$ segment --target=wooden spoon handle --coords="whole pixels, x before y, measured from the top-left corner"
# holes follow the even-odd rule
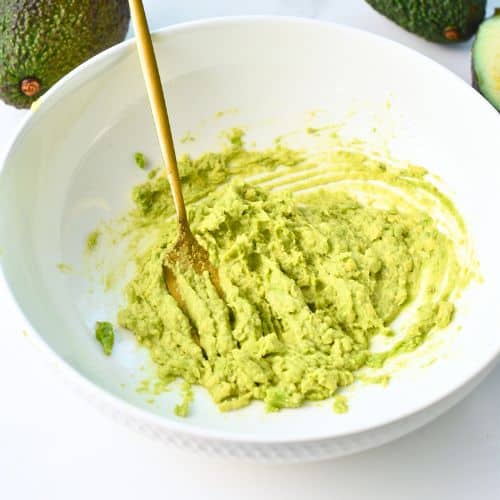
[[[177,164],[171,129],[163,90],[152,41],[142,0],[129,0],[132,18],[136,34],[136,40],[143,74],[146,85],[163,158],[165,162],[177,216],[181,225],[187,224],[187,216]]]

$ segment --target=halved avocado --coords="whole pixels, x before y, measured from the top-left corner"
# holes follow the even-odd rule
[[[493,16],[481,24],[472,51],[473,86],[500,112],[500,9],[496,9]]]

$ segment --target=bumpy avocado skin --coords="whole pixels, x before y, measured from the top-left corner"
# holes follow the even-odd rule
[[[485,15],[486,0],[366,0],[373,8],[407,30],[433,42],[442,43],[453,43],[465,41],[471,38],[477,30]]]
[[[0,0],[0,99],[18,108],[27,108],[62,77],[77,66],[101,51],[123,40],[128,30],[130,14],[127,0]],[[22,91],[23,80],[34,82],[35,88],[31,87],[29,96]]]

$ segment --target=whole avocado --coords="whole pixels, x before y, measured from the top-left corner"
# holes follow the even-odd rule
[[[27,108],[61,78],[77,66],[101,51],[123,40],[127,34],[130,18],[128,0],[0,0],[0,99],[18,108]]]
[[[433,42],[444,43],[462,42],[471,38],[484,18],[487,0],[366,0],[373,8],[407,30]]]

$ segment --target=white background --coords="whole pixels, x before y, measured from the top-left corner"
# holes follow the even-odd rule
[[[294,466],[267,466],[225,463],[184,453],[154,442],[114,423],[74,395],[40,357],[29,338],[22,335],[20,323],[6,304],[4,292],[0,294],[0,499],[44,500],[181,498],[248,499],[361,499],[365,498],[419,500],[425,499],[454,500],[468,499],[499,500],[500,493],[500,367],[496,368],[474,393],[445,415],[419,431],[386,446],[336,461]],[[145,0],[152,28],[201,17],[246,14],[275,14],[308,16],[352,25],[384,35],[423,52],[470,81],[470,45],[442,47],[431,44],[405,32],[374,12],[361,0]],[[25,114],[0,104],[0,157]]]

